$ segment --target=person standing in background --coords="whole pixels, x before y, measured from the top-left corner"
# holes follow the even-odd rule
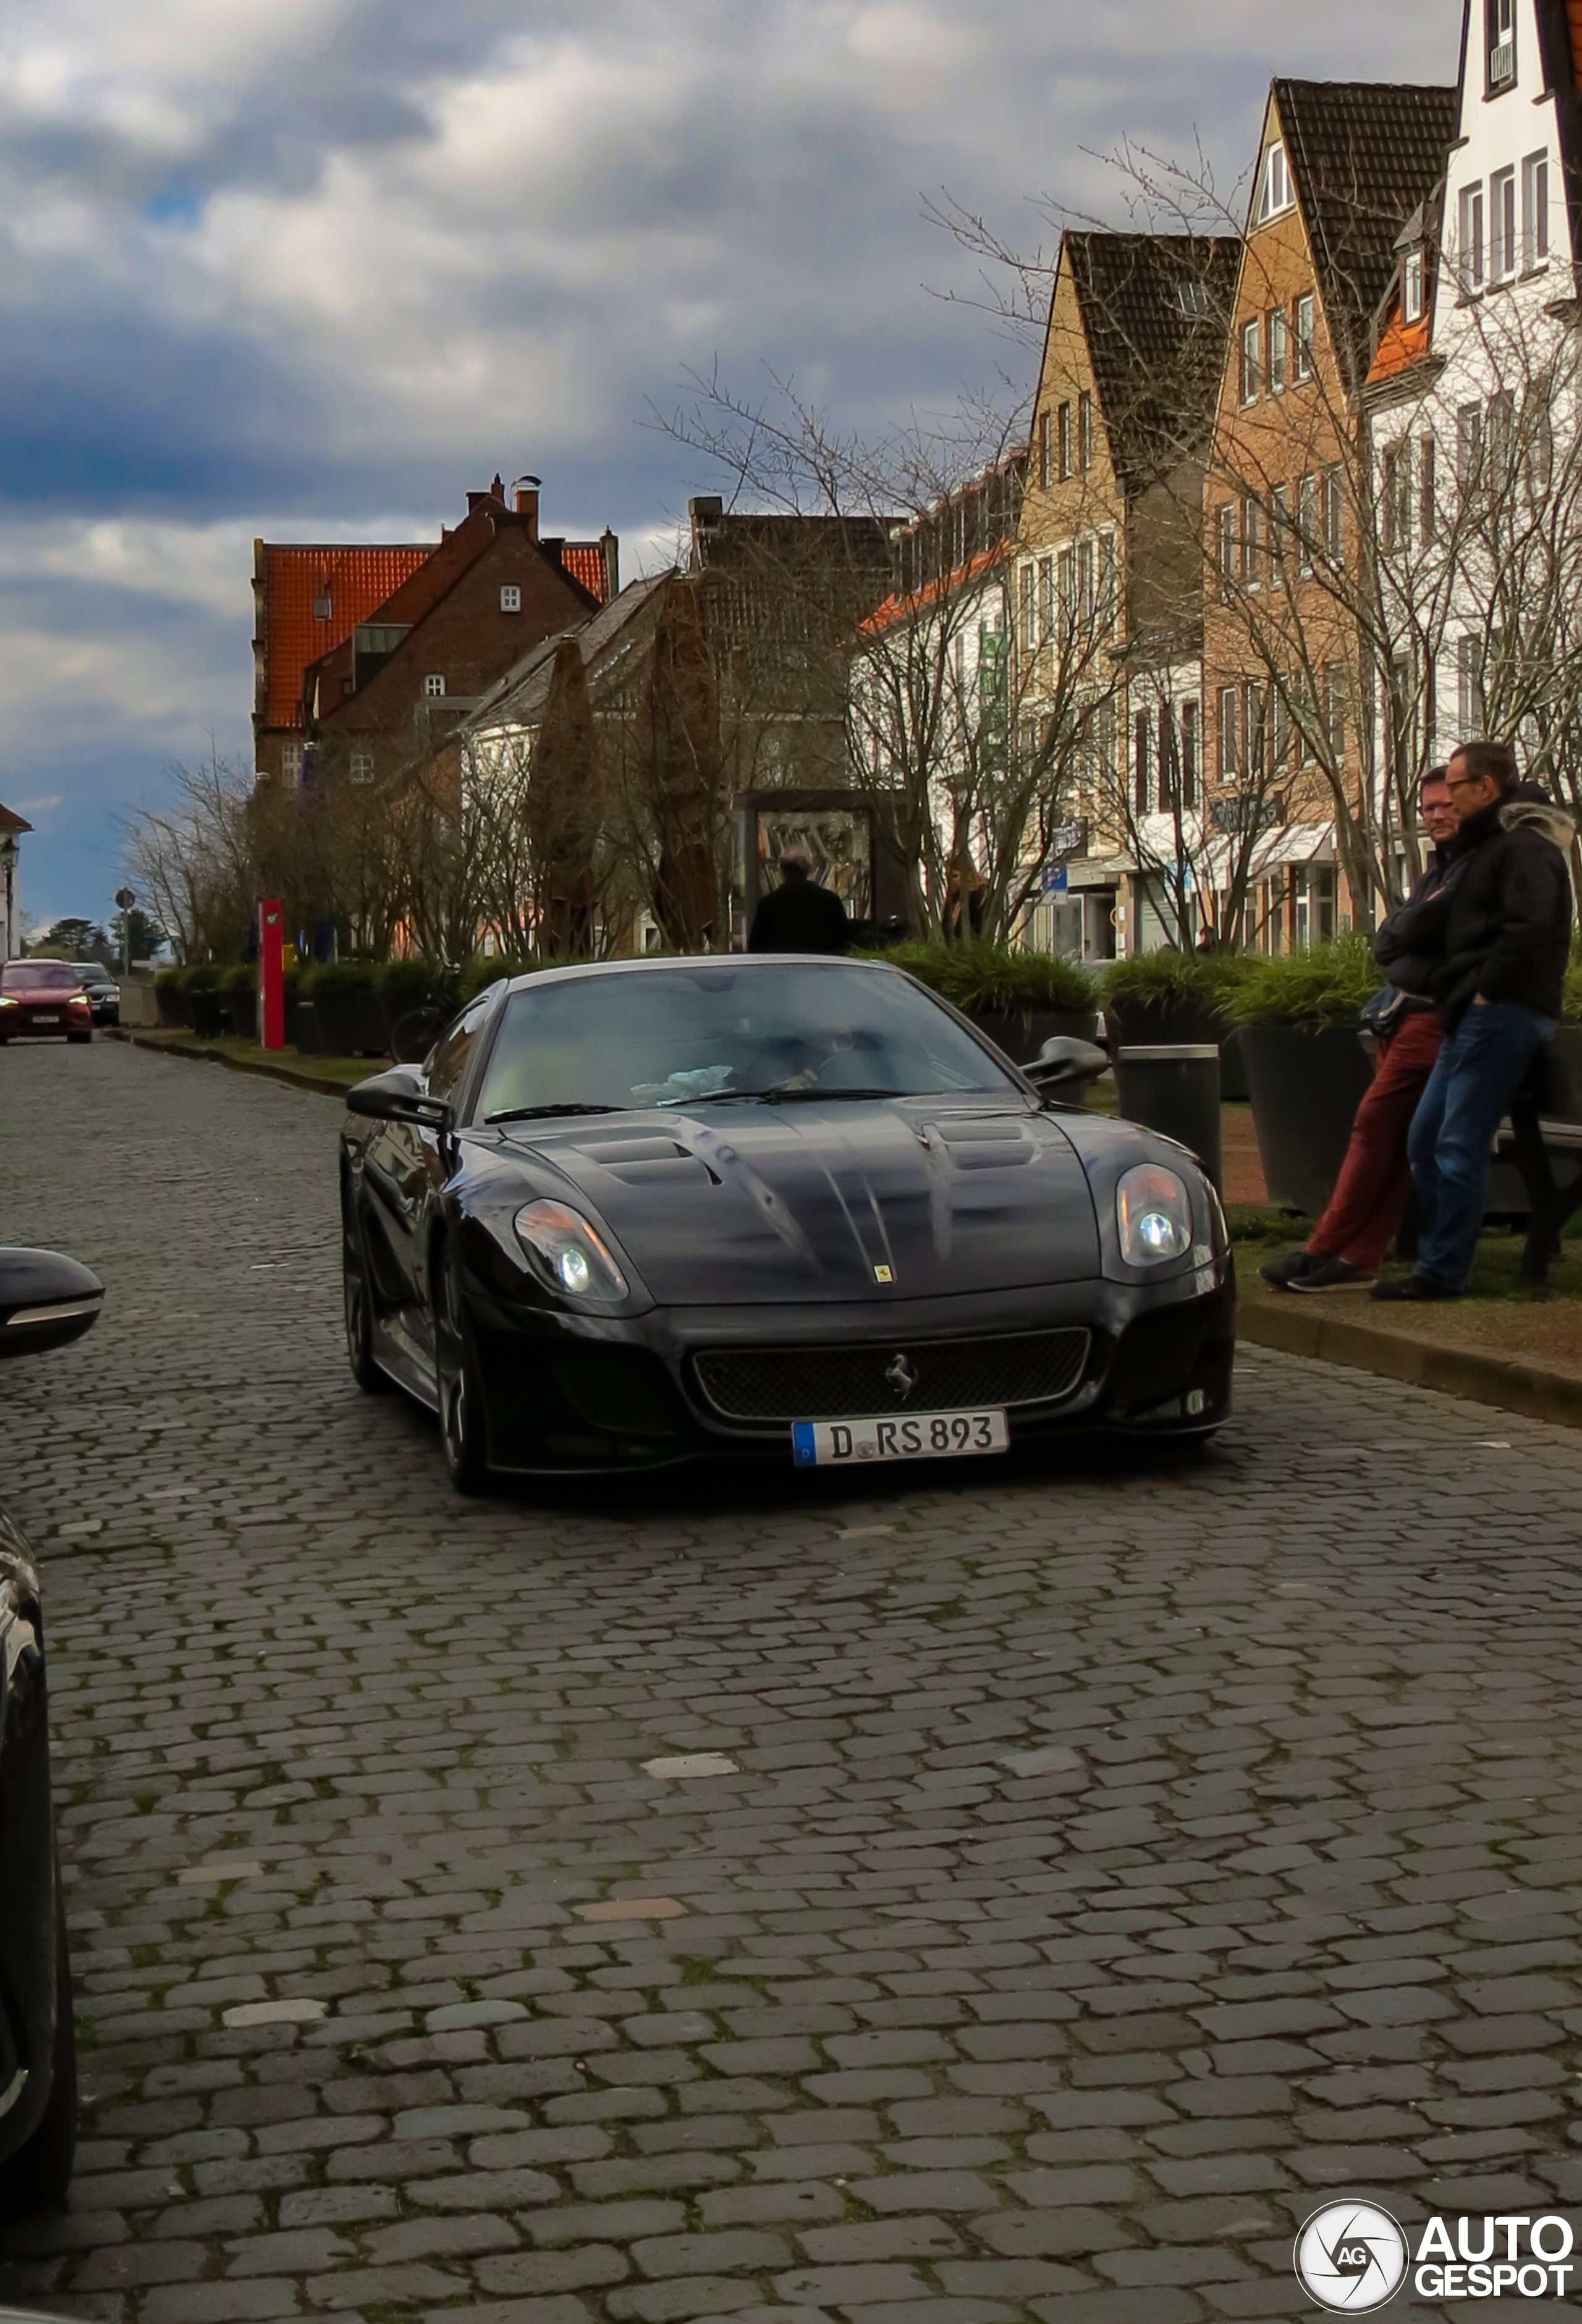
[[[757,903],[747,941],[748,952],[827,954],[845,954],[850,951],[851,926],[841,899],[812,880],[812,860],[807,847],[794,842],[784,848],[778,862],[782,881]]]

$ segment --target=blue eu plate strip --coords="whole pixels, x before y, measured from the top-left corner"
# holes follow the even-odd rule
[[[792,1424],[793,1451],[794,1464],[800,1466],[817,1465],[817,1454],[814,1425],[810,1423]]]

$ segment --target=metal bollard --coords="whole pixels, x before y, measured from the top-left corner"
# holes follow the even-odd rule
[[[1121,1117],[1177,1140],[1196,1154],[1217,1191],[1223,1190],[1219,1050],[1214,1045],[1122,1047],[1115,1054],[1115,1067]]]

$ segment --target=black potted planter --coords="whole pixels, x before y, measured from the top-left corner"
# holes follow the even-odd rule
[[[181,988],[156,983],[155,995],[160,1027],[168,1029],[191,1028],[192,1016],[190,995]]]
[[[1009,1014],[970,1011],[972,1024],[1017,1065],[1034,1063],[1047,1040],[1066,1036],[1091,1041],[1096,1038],[1096,1010],[1087,1010],[1077,1011],[1039,1010]]]
[[[1106,1002],[1104,1015],[1112,1047],[1199,1046],[1222,1043],[1227,1037],[1226,1019],[1217,1008],[1193,1000],[1176,1004],[1129,1001],[1117,1004]]]
[[[1328,1204],[1344,1158],[1357,1106],[1372,1078],[1372,1064],[1355,1027],[1333,1026],[1314,1028],[1257,1022],[1240,1027],[1240,1049],[1247,1077],[1261,1159],[1271,1202],[1317,1217]]]
[[[231,1028],[226,996],[217,989],[192,991],[189,995],[192,1028],[199,1038],[211,1039],[230,1033]]]
[[[254,987],[238,988],[231,987],[221,995],[226,1019],[226,1029],[237,1038],[251,1040],[257,1038],[257,994]]]
[[[313,995],[320,1052],[325,1055],[385,1056],[387,1046],[384,1012],[372,980],[366,984],[321,985]]]

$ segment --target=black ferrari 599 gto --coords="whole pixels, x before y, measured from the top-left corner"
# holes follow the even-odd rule
[[[1063,1105],[1050,1085],[1104,1062],[1058,1042],[1024,1074],[936,996],[889,965],[810,958],[721,956],[573,966],[500,982],[449,1025],[421,1067],[396,1066],[353,1088],[341,1142],[346,1328],[354,1377],[370,1391],[393,1383],[437,1412],[449,1474],[467,1491],[489,1476],[632,1471],[711,1454],[772,1454],[805,1468],[987,1453],[1078,1428],[1202,1437],[1228,1414],[1234,1335],[1234,1275],[1215,1190],[1186,1150],[1136,1126]]]

